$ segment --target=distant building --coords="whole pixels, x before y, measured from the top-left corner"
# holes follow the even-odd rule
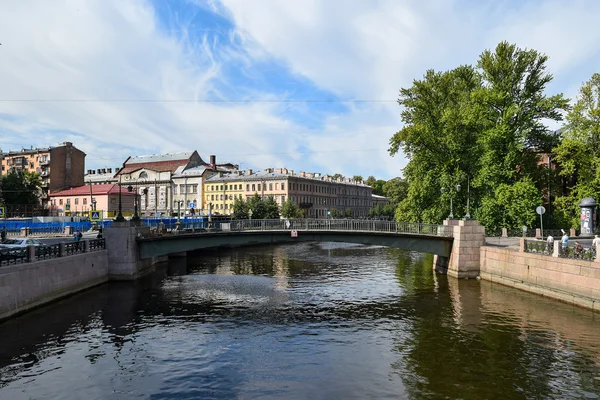
[[[84,178],[85,184],[90,184],[95,185],[102,184],[115,183],[119,181],[114,175],[120,170],[119,166],[113,170],[112,168],[106,168],[94,170],[88,170]]]
[[[375,207],[380,206],[382,207],[390,203],[391,200],[387,197],[374,194],[372,194],[372,208],[377,208]]]
[[[218,173],[204,181],[204,188],[203,207],[206,211],[210,207],[214,213],[223,214],[231,214],[233,210],[233,205],[236,198],[242,198],[247,199],[257,194],[261,197],[269,196],[274,198],[279,205],[289,199],[305,210],[307,217],[316,218],[324,218],[328,216],[328,211],[336,210],[340,214],[349,210],[352,217],[366,217],[372,205],[372,188],[360,182],[344,179],[335,180],[329,176],[316,173],[301,172],[297,174],[292,170],[282,168],[276,169],[268,168],[263,171],[256,172],[252,170],[240,171],[235,171],[229,174]]]
[[[199,205],[202,199],[202,181],[211,174],[220,171],[229,171],[238,167],[233,164],[216,164],[216,156],[210,156],[211,163],[207,163],[201,158],[197,151],[132,157],[130,157],[125,161],[122,168],[117,171],[114,177],[125,186],[132,185],[141,196],[141,210],[144,215],[154,216],[159,214],[173,215],[178,208],[178,200],[181,214],[185,214],[194,204],[194,210],[201,212]]]
[[[86,185],[62,191],[55,192],[49,194],[51,215],[64,216],[88,216],[93,207],[92,200],[95,202],[95,209],[103,212],[104,219],[117,217],[119,204],[119,184],[100,184],[98,185]],[[135,191],[129,192],[126,187],[121,187],[121,198],[122,212],[124,216],[132,216],[134,212],[135,200]]]
[[[73,146],[72,142],[65,142],[61,145],[55,147],[23,149],[19,151],[9,151],[7,154],[0,151],[1,165],[1,174],[5,175],[11,172],[26,171],[38,173],[41,178],[41,200],[43,208],[48,208],[48,194],[54,192],[83,185],[84,181],[85,159],[86,154],[80,150]]]

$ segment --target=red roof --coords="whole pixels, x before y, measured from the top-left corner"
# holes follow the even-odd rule
[[[165,172],[170,171],[174,173],[178,167],[185,165],[189,162],[189,159],[185,159],[183,160],[174,160],[153,162],[141,163],[137,163],[128,165],[126,162],[125,166],[114,176],[117,176],[123,174],[128,174],[142,169],[146,169],[158,172]]]
[[[48,194],[50,197],[67,196],[79,196],[90,195],[90,185],[85,185],[83,186],[76,187],[66,190],[64,190]],[[99,185],[91,185],[91,195],[96,195],[119,194],[119,184],[101,184]],[[121,187],[122,195],[135,195],[135,192],[128,192],[127,187]]]

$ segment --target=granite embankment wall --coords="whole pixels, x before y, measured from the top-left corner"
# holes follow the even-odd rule
[[[0,267],[0,321],[30,309],[89,288],[108,281],[108,260],[107,249],[63,257]]]
[[[480,278],[502,284],[588,308],[600,312],[600,262],[560,258],[490,246],[482,246],[480,250]]]

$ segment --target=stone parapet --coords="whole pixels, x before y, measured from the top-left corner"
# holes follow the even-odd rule
[[[113,222],[110,227],[104,230],[104,235],[106,242],[106,248],[108,252],[108,264],[109,268],[108,273],[110,280],[134,280],[153,271],[153,264],[151,259],[147,259],[143,260],[139,258],[139,251],[136,238],[141,234],[144,234],[148,227],[133,225],[128,222]]]
[[[479,276],[480,266],[480,249],[485,243],[485,227],[481,226],[477,220],[445,220],[444,225],[453,227],[453,243],[450,258],[438,256],[434,256],[434,269],[440,273],[446,273],[450,276],[461,278],[473,278]]]

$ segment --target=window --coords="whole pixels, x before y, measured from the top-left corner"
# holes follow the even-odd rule
[[[263,183],[263,191],[266,191],[267,189],[267,184],[265,183]]]
[[[220,200],[223,200],[223,196],[224,197],[221,193],[220,198]]]
[[[228,189],[228,185],[225,185],[224,188],[225,191],[229,190]]]
[[[138,177],[140,179],[148,178],[148,174],[144,171],[140,172],[140,173]]]
[[[285,198],[285,197],[283,194],[281,197],[281,201],[282,203],[286,201]]]
[[[211,187],[211,189],[209,190],[214,191],[214,185],[211,185],[210,189]]]
[[[211,195],[211,200],[215,201],[213,200],[215,200],[215,195]]]
[[[225,204],[224,207],[226,209],[228,209],[228,204]]]
[[[67,202],[65,203],[70,205],[70,199],[67,199],[66,201]]]
[[[246,191],[250,191],[250,185],[248,184],[246,184]]]
[[[269,185],[269,190],[272,191],[273,189],[273,185],[271,182]]]
[[[256,191],[255,186],[255,184],[252,184],[252,191]]]
[[[59,205],[63,205],[63,199],[59,199]]]
[[[285,190],[285,185],[283,182],[281,185],[281,190]]]
[[[75,198],[74,200],[74,204],[77,205],[79,204],[79,198]]]
[[[233,195],[230,194],[229,196],[229,200],[233,200]]]
[[[222,191],[223,189],[223,185],[220,185],[220,189],[218,189]]]

